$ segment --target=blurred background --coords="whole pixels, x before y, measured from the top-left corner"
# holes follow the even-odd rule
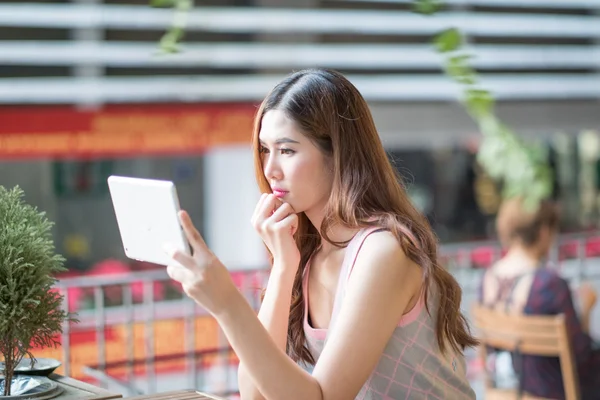
[[[448,0],[433,17],[413,13],[411,0],[197,0],[189,13],[181,15],[170,9],[152,8],[147,0],[0,1],[0,6],[0,186],[21,185],[28,200],[55,221],[54,237],[58,251],[66,257],[68,270],[59,283],[70,311],[79,311],[81,323],[66,327],[61,349],[40,349],[37,354],[63,359],[62,373],[130,395],[191,387],[233,396],[237,393],[236,361],[216,323],[182,296],[180,288],[170,283],[163,268],[125,258],[105,179],[112,174],[174,180],[183,208],[189,211],[211,248],[220,256],[255,306],[267,275],[265,251],[248,221],[259,196],[253,174],[250,139],[255,109],[274,84],[290,72],[309,67],[328,67],[344,72],[368,100],[388,155],[403,176],[412,199],[430,221],[440,240],[443,259],[465,289],[464,309],[469,309],[481,272],[501,255],[494,231],[494,219],[501,199],[498,186],[474,160],[482,135],[457,100],[461,89],[442,72],[442,58],[432,45],[432,38],[443,29],[456,26],[463,32],[482,85],[496,96],[498,116],[521,136],[544,144],[553,170],[554,194],[562,208],[561,235],[552,255],[553,261],[573,282],[598,279],[600,199],[600,0]],[[178,17],[187,21],[179,53],[163,54],[158,42]],[[477,365],[469,370],[476,381]],[[594,321],[593,331],[600,333],[600,325]]]

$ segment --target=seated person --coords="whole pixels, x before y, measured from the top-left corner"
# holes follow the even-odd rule
[[[579,292],[581,312],[577,316],[568,282],[555,271],[545,267],[546,259],[557,231],[559,218],[556,206],[549,202],[543,202],[536,212],[527,212],[519,198],[505,200],[499,211],[497,218],[497,229],[500,240],[507,249],[506,255],[488,270],[483,277],[481,286],[480,297],[482,304],[511,313],[521,313],[531,315],[553,315],[564,313],[578,371],[582,399],[600,399],[600,353],[589,335],[590,317],[591,311],[596,301],[596,294],[593,288],[586,284],[581,285]],[[513,357],[513,366],[520,379],[522,391],[532,395],[563,400],[565,395],[559,359],[555,357],[548,357],[524,355],[520,357]]]

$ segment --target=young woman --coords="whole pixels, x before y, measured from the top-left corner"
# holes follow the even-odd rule
[[[568,282],[551,269],[545,268],[546,260],[558,228],[559,216],[556,206],[550,202],[544,202],[535,213],[527,211],[518,197],[504,202],[497,216],[497,230],[502,243],[507,249],[506,255],[485,273],[482,281],[480,297],[483,304],[512,313],[521,313],[533,315],[552,315],[564,313],[566,317],[567,327],[578,368],[582,399],[600,399],[600,350],[594,349],[595,345],[589,335],[590,315],[596,300],[596,294],[593,288],[585,283],[579,290],[581,313],[577,315]],[[534,356],[522,356],[518,359],[513,359],[514,369],[519,372],[523,390],[531,395],[555,399],[564,399],[565,395],[560,364],[558,358]]]
[[[272,269],[258,318],[230,280],[227,270],[206,246],[184,211],[180,219],[194,250],[193,257],[175,252],[172,258],[178,262],[168,268],[171,277],[182,283],[186,293],[215,316],[240,360],[239,375],[240,392],[243,399],[471,399],[475,397],[465,375],[464,348],[477,344],[460,312],[461,289],[451,275],[438,264],[434,234],[424,218],[412,205],[385,153],[367,105],[357,89],[339,73],[327,70],[308,70],[295,73],[276,86],[263,102],[257,114],[253,138],[257,179],[262,193],[251,221],[272,255]]]

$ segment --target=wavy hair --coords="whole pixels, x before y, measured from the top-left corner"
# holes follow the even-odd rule
[[[313,226],[304,213],[299,213],[299,225],[294,237],[302,256],[293,286],[288,329],[287,353],[293,360],[311,364],[315,362],[307,347],[303,328],[304,304],[302,278],[307,262],[318,247],[322,239],[340,247],[346,246],[348,242],[333,242],[327,235],[328,229],[332,224],[354,229],[375,226],[383,227],[394,234],[406,255],[423,269],[425,305],[433,283],[439,292],[436,329],[438,345],[443,353],[449,346],[459,352],[478,343],[471,334],[466,320],[460,311],[462,291],[459,285],[450,273],[438,263],[437,240],[425,217],[414,207],[404,189],[400,176],[390,163],[377,131],[366,101],[355,87],[341,73],[324,69],[310,69],[294,73],[275,86],[262,103],[256,115],[252,140],[256,178],[261,192],[272,192],[269,183],[264,175],[259,140],[262,119],[269,110],[280,110],[295,123],[300,132],[312,141],[330,161],[333,168],[333,185],[320,232]]]

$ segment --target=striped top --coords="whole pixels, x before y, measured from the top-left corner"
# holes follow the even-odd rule
[[[430,290],[429,297],[431,317],[425,308],[423,295],[411,311],[401,318],[378,363],[356,398],[361,400],[416,399],[436,400],[457,399],[475,399],[475,394],[467,380],[465,360],[461,354],[454,354],[450,347],[443,355],[439,349],[435,333],[436,309],[436,290]],[[334,325],[344,298],[347,282],[362,244],[368,235],[380,229],[376,228],[368,228],[358,232],[348,245],[341,270],[330,323],[330,327]],[[304,320],[304,328],[308,348],[316,362],[328,340],[328,329],[315,329],[310,326],[308,320],[308,287],[310,268],[310,263],[305,269],[303,280],[303,292],[305,301]]]

